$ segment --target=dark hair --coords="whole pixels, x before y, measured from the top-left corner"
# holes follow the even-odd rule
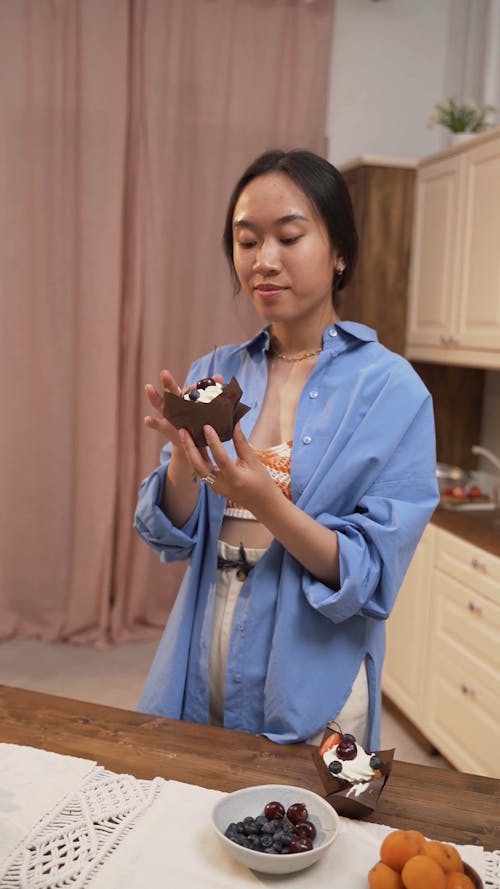
[[[323,158],[308,150],[295,149],[290,151],[278,150],[271,150],[262,154],[250,164],[237,183],[229,200],[223,235],[223,247],[228,260],[236,292],[240,289],[233,258],[233,218],[235,207],[241,193],[248,184],[257,177],[273,172],[285,173],[303,192],[317,211],[327,230],[332,248],[338,251],[346,264],[343,273],[334,275],[332,287],[332,302],[335,308],[338,302],[338,292],[346,286],[352,275],[357,253],[358,239],[351,200],[344,178],[334,166]]]

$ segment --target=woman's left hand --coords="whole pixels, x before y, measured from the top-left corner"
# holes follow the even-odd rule
[[[183,429],[179,433],[185,453],[194,471],[200,479],[211,486],[216,493],[234,501],[240,506],[254,512],[265,495],[278,490],[264,466],[259,462],[238,423],[233,430],[233,441],[237,456],[235,463],[227,453],[214,429],[208,425],[204,427],[208,448],[197,448],[189,434]]]

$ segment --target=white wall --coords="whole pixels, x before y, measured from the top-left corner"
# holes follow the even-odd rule
[[[426,127],[436,101],[442,100],[446,77],[446,50],[448,39],[449,0],[336,0],[327,130],[329,145],[329,158],[337,165],[365,154],[415,158],[439,149],[439,133]]]
[[[428,129],[427,123],[436,102],[451,96],[468,98],[497,105],[500,100],[500,0],[336,0],[327,127],[330,160],[337,165],[366,154],[417,159],[447,146],[450,134],[442,128]]]

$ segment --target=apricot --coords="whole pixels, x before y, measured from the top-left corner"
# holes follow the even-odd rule
[[[413,830],[395,830],[385,837],[381,845],[380,852],[380,858],[387,865],[394,870],[401,872],[403,867],[408,860],[414,856],[423,852],[425,845],[425,838],[420,832]]]
[[[423,854],[417,854],[406,862],[402,870],[401,876],[405,889],[446,889],[445,875],[441,867],[431,858]]]
[[[404,889],[400,874],[389,867],[381,861],[378,861],[371,869],[368,874],[368,880],[370,889]]]
[[[441,867],[445,873],[454,872],[463,872],[463,865],[461,857],[459,853],[455,847],[449,844],[434,840],[430,840],[425,843],[423,853],[437,862]]]
[[[445,889],[475,889],[473,882],[468,876],[463,873],[457,872],[450,872],[445,875]]]

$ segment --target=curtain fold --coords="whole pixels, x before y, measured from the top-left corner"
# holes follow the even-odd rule
[[[161,367],[168,367],[182,380],[191,360],[218,345],[248,337],[260,326],[241,297],[234,298],[220,243],[225,207],[236,178],[255,155],[268,147],[308,147],[323,154],[333,8],[331,0],[167,0],[28,0],[0,4],[0,195],[0,455],[0,638],[19,635],[97,644],[157,636],[166,618],[185,566],[165,566],[133,535],[132,522],[139,480],[156,465],[161,441],[141,424],[147,409],[143,383],[158,381]]]

